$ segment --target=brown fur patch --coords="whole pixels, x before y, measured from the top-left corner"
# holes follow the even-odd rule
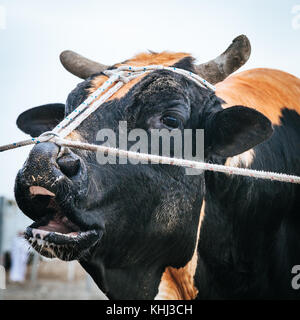
[[[155,298],[157,300],[191,300],[196,298],[198,291],[194,284],[194,278],[197,266],[198,256],[197,252],[201,226],[204,216],[205,204],[203,200],[198,227],[197,235],[196,244],[192,258],[186,265],[182,268],[177,269],[172,267],[167,267],[164,272],[162,276],[161,281],[159,285],[159,289],[158,293]]]
[[[242,105],[253,108],[262,113],[271,120],[272,124],[279,125],[280,123],[281,110],[284,108],[294,110],[300,114],[300,79],[292,75],[282,71],[262,68],[260,69],[254,69],[246,71],[233,75],[216,85],[216,95],[223,99],[227,103],[222,106],[226,108],[236,105]]]
[[[179,53],[163,52],[161,53],[142,53],[137,55],[131,59],[119,64],[114,65],[116,68],[125,65],[136,66],[136,67],[152,65],[158,65],[171,66],[173,65],[185,57],[190,55],[186,53]],[[131,88],[143,78],[146,74],[133,80],[126,84],[112,96],[109,100],[123,97]],[[101,75],[94,78],[91,82],[91,86],[88,90],[89,94],[91,94],[103,84],[108,78],[107,76]]]
[[[80,134],[76,131],[72,131],[69,135],[65,137],[65,139],[77,141],[84,141],[84,140]]]
[[[70,140],[76,141],[87,142],[79,133],[76,129],[75,130],[71,132],[68,136],[65,137],[65,139]],[[81,155],[84,156],[88,156],[89,152],[92,152],[87,150],[82,150],[76,149],[78,154],[79,151]],[[68,147],[71,148],[72,150],[72,147]]]

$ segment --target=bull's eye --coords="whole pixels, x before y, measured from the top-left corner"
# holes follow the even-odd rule
[[[171,128],[179,128],[181,125],[181,120],[178,120],[180,119],[173,117],[175,116],[163,116],[162,119],[163,124]]]

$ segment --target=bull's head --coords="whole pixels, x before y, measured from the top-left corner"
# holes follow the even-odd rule
[[[58,146],[50,141],[34,146],[16,179],[15,190],[16,199],[21,210],[36,222],[26,232],[26,236],[40,253],[48,257],[57,257],[64,260],[78,260],[110,298],[155,298],[165,267],[181,268],[188,264],[194,255],[197,246],[200,211],[205,189],[204,174],[186,176],[184,168],[166,165],[144,164],[99,164],[94,153]],[[151,129],[205,129],[205,160],[215,157],[225,158],[241,153],[269,137],[271,130],[270,122],[260,113],[245,107],[234,107],[223,110],[221,106],[222,101],[209,89],[201,88],[183,76],[164,70],[160,70],[145,75],[128,83],[108,101],[84,121],[68,138],[96,144],[97,131],[105,127],[117,132],[120,121],[127,121],[128,129],[140,128],[149,133]],[[61,60],[66,69],[86,80],[78,85],[69,95],[66,104],[55,104],[36,107],[21,114],[17,121],[19,128],[33,137],[51,129],[69,114],[108,78],[101,72],[109,67],[88,60],[67,50],[61,56]],[[221,81],[247,61],[250,53],[250,46],[246,37],[240,35],[221,56],[198,67],[187,53],[148,53],[139,55],[123,64],[137,66],[160,64],[181,68],[197,73],[212,83]]]

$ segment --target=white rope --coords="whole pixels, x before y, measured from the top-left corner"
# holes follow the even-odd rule
[[[215,87],[204,79],[189,71],[173,67],[168,67],[156,65],[141,67],[122,66],[113,70],[107,70],[103,73],[109,76],[108,80],[82,103],[70,114],[65,118],[50,132],[43,133],[40,137],[34,138],[11,144],[0,146],[0,152],[32,144],[37,144],[42,142],[51,141],[61,146],[65,146],[92,151],[99,151],[133,159],[148,161],[152,163],[156,163],[180,166],[203,170],[207,170],[224,173],[232,175],[238,175],[270,180],[300,184],[300,177],[279,173],[260,171],[242,168],[232,167],[221,165],[175,158],[166,157],[155,155],[140,153],[114,148],[104,146],[85,143],[78,141],[72,141],[64,139],[67,136],[75,129],[92,113],[96,110],[122,87],[126,83],[148,72],[156,70],[168,70],[182,75],[193,81],[200,86],[215,90]]]
[[[114,156],[114,155],[126,158],[134,159],[142,161],[149,161],[152,163],[173,165],[178,166],[185,167],[202,170],[206,170],[224,173],[232,175],[232,174],[236,175],[247,176],[255,178],[267,179],[269,180],[294,183],[300,184],[300,177],[285,174],[270,172],[260,171],[242,168],[232,167],[221,165],[175,158],[148,154],[129,151],[105,146],[97,145],[75,141],[72,141],[64,139],[54,138],[54,142],[61,146],[64,146],[97,152],[98,151]]]
[[[199,86],[213,90],[215,90],[215,87],[204,79],[197,75],[189,71],[174,67],[167,67],[160,65],[152,65],[143,67],[122,66],[116,69],[103,71],[109,78],[70,114],[59,123],[51,132],[55,135],[63,139],[79,126],[81,122],[85,120],[89,115],[95,111],[114,94],[126,83],[146,73],[157,70],[166,70],[183,75],[193,81]],[[48,141],[53,137],[47,133],[47,135],[43,134],[39,137],[19,142],[6,145],[0,147],[0,152],[36,143]]]

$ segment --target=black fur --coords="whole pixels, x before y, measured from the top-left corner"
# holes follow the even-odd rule
[[[273,182],[237,176],[230,176],[207,172],[205,177],[206,183],[206,203],[205,218],[202,225],[199,247],[199,262],[196,275],[199,292],[198,299],[300,299],[300,291],[293,289],[291,283],[293,275],[291,271],[293,266],[300,263],[300,245],[299,241],[300,219],[299,213],[300,207],[300,186],[295,184]],[[274,126],[274,134],[270,139],[254,148],[255,156],[251,168],[261,170],[281,172],[300,176],[300,116],[294,111],[283,108],[280,126]],[[225,159],[214,157],[214,162],[224,163]]]
[[[36,107],[28,110],[24,112],[18,117],[17,122],[17,126],[24,132],[31,135],[32,137],[36,137],[46,131],[50,130],[58,124],[65,115],[65,104],[56,103],[54,104],[49,104]]]
[[[96,249],[89,255],[79,260],[96,282],[113,299],[153,299],[157,293],[160,280],[165,267],[170,266],[177,268],[182,267],[191,259],[195,248],[200,209],[205,191],[204,174],[193,176],[186,175],[183,168],[164,165],[98,165],[95,154],[75,150],[71,151],[82,159],[81,168],[77,176],[63,180],[55,184],[50,183],[57,175],[56,152],[43,152],[43,144],[35,147],[16,180],[16,199],[24,213],[38,219],[43,211],[28,194],[28,187],[32,184],[31,177],[37,173],[44,178],[38,183],[56,194],[56,198],[66,216],[72,221],[85,229],[94,228],[103,229],[104,234]],[[96,134],[100,128],[110,128],[117,133],[119,121],[128,121],[128,129],[139,128],[149,131],[153,128],[165,128],[162,118],[166,113],[182,119],[181,128],[193,129],[202,128],[206,130],[206,141],[205,149],[206,161],[215,158],[220,159],[220,154],[237,154],[268,138],[272,132],[271,123],[262,115],[255,111],[237,107],[222,112],[221,101],[209,90],[200,88],[194,83],[182,76],[165,70],[160,70],[147,75],[122,98],[107,102],[80,125],[77,132],[90,143],[97,143]],[[200,265],[205,265],[212,273],[216,272],[220,278],[224,273],[218,264],[233,244],[228,240],[232,227],[224,231],[224,225],[232,225],[222,221],[221,206],[214,210],[210,207],[218,206],[213,193],[224,194],[224,203],[227,207],[231,205],[226,199],[226,191],[233,193],[226,184],[221,191],[215,185],[223,176],[214,176],[207,174],[208,194],[207,199],[208,205],[207,218],[203,227],[205,238],[200,241],[200,256],[197,278],[203,282],[196,282],[203,297],[222,297],[226,294],[210,295],[206,292],[211,289],[202,285],[211,278],[202,277],[205,271]],[[90,85],[90,79],[81,84],[69,95],[66,105],[66,115],[75,109],[87,96],[87,89]],[[175,66],[193,71],[192,59],[185,58]],[[208,249],[216,243],[221,243],[215,249],[216,254]],[[202,256],[202,250],[208,257],[209,264]],[[224,261],[231,261],[230,254]],[[239,204],[248,202],[243,199]]]

